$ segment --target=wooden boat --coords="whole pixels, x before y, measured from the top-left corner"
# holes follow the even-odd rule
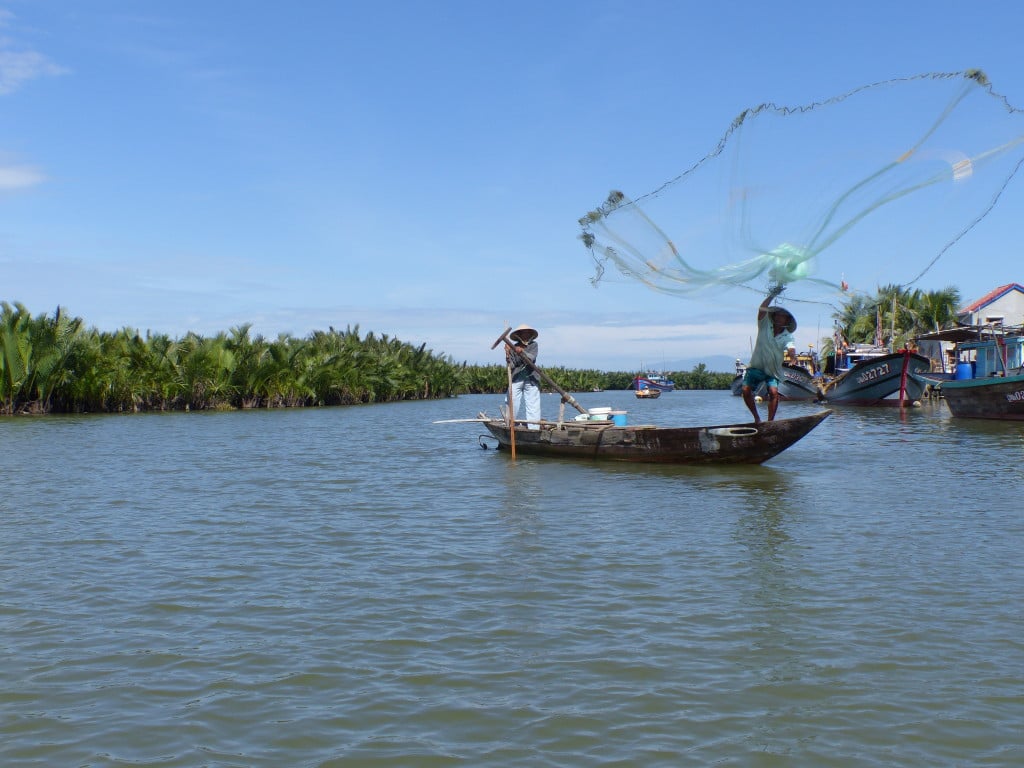
[[[661,396],[661,389],[644,388],[635,390],[635,396],[640,399],[655,399]]]
[[[529,429],[518,421],[514,431],[514,447],[519,453],[539,456],[667,464],[760,464],[774,457],[804,437],[832,412],[825,410],[809,415],[766,422],[690,427],[662,427],[650,425],[622,426],[606,421],[539,422],[540,429]],[[480,420],[502,448],[509,448],[513,439],[506,419],[486,418],[481,414]]]
[[[816,400],[820,398],[819,380],[806,365],[783,363],[783,377],[779,383],[779,394],[781,400]],[[738,396],[742,395],[742,381],[746,366],[741,371],[738,363],[736,374],[730,386],[733,395]],[[754,391],[755,397],[759,396],[763,398],[767,397],[767,388],[763,382]]]
[[[810,369],[804,365],[784,363],[783,368],[783,377],[779,383],[779,392],[781,400],[819,400],[821,395],[819,386],[820,376],[816,377]]]
[[[1024,421],[1024,371],[1012,375],[1000,377],[946,380],[941,383],[939,389],[949,408],[952,415],[956,417],[1005,420]]]
[[[925,387],[916,375],[930,371],[930,361],[922,355],[906,350],[891,352],[884,348],[868,347],[859,347],[847,353],[847,367],[837,368],[839,374],[825,379],[821,386],[820,400],[832,404],[871,406],[889,405],[902,406],[919,400]],[[902,388],[904,394],[901,402],[899,394]]]
[[[1024,421],[1024,329],[985,327],[960,328],[926,335],[931,340],[948,340],[956,342],[954,354],[957,361],[954,373],[925,373],[915,377],[935,388],[944,399],[953,417]]]
[[[670,379],[662,373],[649,371],[645,374],[636,376],[632,383],[632,389],[639,391],[643,389],[647,389],[663,391],[672,391],[674,388],[674,381]]]
[[[562,395],[562,406],[558,421],[512,422],[507,417],[497,418],[481,413],[477,418],[450,420],[482,423],[502,448],[508,448],[513,459],[517,452],[541,456],[665,464],[760,464],[772,458],[805,436],[830,414],[829,410],[795,418],[714,426],[682,427],[663,427],[652,425],[627,425],[624,418],[607,419],[614,413],[611,409],[586,409],[531,361],[530,366],[546,382]],[[561,413],[566,402],[581,413],[577,420],[564,421]],[[508,349],[513,347],[508,335],[511,328],[507,328],[491,347],[504,343]],[[597,410],[603,411],[604,419],[593,419]]]

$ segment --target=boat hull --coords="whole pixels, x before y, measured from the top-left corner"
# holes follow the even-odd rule
[[[1024,421],[1024,373],[1005,377],[978,379],[950,380],[941,381],[940,392],[954,417],[1020,421]]]
[[[821,396],[818,382],[808,370],[802,366],[783,364],[783,377],[779,383],[779,395],[782,400],[816,400]]]
[[[919,376],[930,371],[930,360],[918,354],[898,352],[861,361],[849,370],[826,382],[822,388],[821,400],[830,404],[873,406],[892,405],[897,406],[919,400],[924,390],[924,386]],[[905,394],[904,402],[900,402],[899,393],[903,377],[904,363],[906,363]]]
[[[783,364],[783,377],[780,381],[778,387],[780,398],[784,400],[816,400],[821,396],[817,381],[805,367]],[[743,374],[737,374],[729,385],[733,396],[742,396]],[[767,396],[767,386],[762,382],[754,390],[753,394],[763,398]]]
[[[672,391],[674,388],[674,381],[668,379],[662,376],[636,376],[633,381],[633,389],[638,391],[644,389],[654,389],[662,391]]]
[[[760,464],[774,457],[804,437],[832,412],[825,410],[811,415],[766,422],[694,427],[667,428],[645,425],[621,426],[600,422],[544,423],[539,429],[515,428],[515,451],[519,454],[553,457],[661,464]],[[502,448],[510,447],[510,432],[507,423],[498,418],[483,423]]]

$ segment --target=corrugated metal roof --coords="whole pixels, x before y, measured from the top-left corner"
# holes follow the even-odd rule
[[[961,326],[923,334],[914,337],[919,341],[942,341],[959,342],[975,340],[979,339],[982,331],[981,326]]]
[[[1006,327],[986,325],[982,326],[965,325],[922,334],[915,337],[919,341],[945,341],[956,342],[977,341],[983,338],[991,339],[998,337],[1019,336],[1024,329],[1018,327]]]

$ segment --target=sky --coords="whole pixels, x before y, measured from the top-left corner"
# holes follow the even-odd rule
[[[98,329],[210,335],[249,323],[252,334],[301,336],[331,327],[384,334],[466,363],[504,363],[492,344],[506,327],[527,324],[539,329],[540,365],[603,370],[686,369],[702,360],[714,371],[749,353],[759,298],[748,294],[705,300],[664,295],[625,279],[592,284],[593,261],[579,239],[579,219],[615,189],[652,189],[710,151],[738,112],[766,101],[798,105],[888,78],[980,68],[1012,105],[1024,107],[1024,69],[1019,54],[1024,5],[1011,0],[967,4],[945,0],[855,3],[656,0],[527,0],[511,3],[476,0],[306,0],[292,5],[251,0],[144,2],[128,0],[0,0],[0,300],[50,314],[59,306]],[[991,214],[945,255],[917,287],[930,291],[956,285],[966,303],[1005,283],[1024,282],[1018,243],[1024,179],[1015,179]],[[796,340],[801,349],[832,333],[829,309],[803,310]],[[864,255],[878,284],[901,282],[920,265],[894,264],[892,255]]]

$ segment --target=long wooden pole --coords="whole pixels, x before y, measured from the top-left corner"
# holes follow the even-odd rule
[[[515,404],[513,398],[514,393],[513,389],[512,370],[511,362],[507,360],[508,384],[508,403],[507,416],[510,438],[510,454],[512,459],[516,458],[515,424],[514,414]]]
[[[524,358],[531,369],[540,375],[542,379],[560,394],[565,402],[567,402],[583,414],[589,414],[589,411],[581,405],[567,392],[555,382],[531,360]],[[500,343],[504,342],[508,350],[512,350],[514,346],[507,336],[512,327],[508,327],[498,338],[492,345],[492,350]]]
[[[511,362],[506,351],[507,363],[508,384],[507,395],[507,420],[510,436],[510,446],[511,456],[514,460],[516,454],[515,441],[515,429],[514,414],[513,387]],[[511,326],[507,326],[505,330],[502,334],[492,345],[491,349],[494,349],[500,342],[511,330]]]

